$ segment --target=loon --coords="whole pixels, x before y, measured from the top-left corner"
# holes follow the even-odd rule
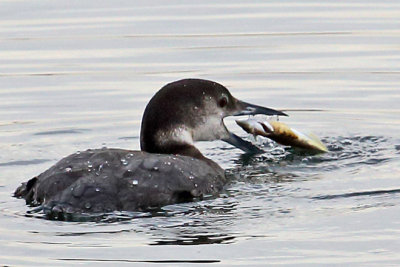
[[[234,98],[225,86],[212,81],[199,79],[183,79],[165,85],[154,95],[145,108],[141,125],[140,140],[141,151],[107,148],[89,150],[72,154],[62,159],[49,169],[19,186],[14,193],[14,197],[23,198],[30,206],[40,206],[47,215],[61,214],[102,213],[117,211],[141,211],[154,209],[171,204],[192,201],[207,196],[217,196],[227,181],[224,170],[216,163],[202,154],[194,145],[195,141],[223,140],[247,152],[260,152],[260,150],[249,142],[228,131],[223,121],[224,117],[231,116],[263,114],[270,115],[287,115],[280,111],[247,103]]]

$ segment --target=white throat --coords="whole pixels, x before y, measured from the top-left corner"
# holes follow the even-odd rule
[[[159,145],[164,146],[170,143],[179,144],[186,144],[193,145],[194,143],[192,134],[190,130],[183,126],[181,126],[165,131],[159,131],[156,135],[156,141]]]
[[[196,141],[208,141],[219,140],[228,137],[228,132],[221,118],[221,115],[216,116],[208,117],[204,122],[204,123],[197,125],[193,131],[193,140]]]

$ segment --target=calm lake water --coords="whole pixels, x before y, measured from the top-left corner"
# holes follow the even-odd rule
[[[336,265],[396,265],[400,262],[400,2],[396,1],[226,1],[143,1],[14,1],[2,0],[0,6],[0,264],[33,266],[100,265],[220,265]],[[22,182],[40,173],[68,154],[89,148],[110,147],[138,149],[141,116],[147,101],[163,84],[186,77],[194,77],[214,80],[226,85],[235,96],[246,101],[286,110],[290,117],[280,120],[302,131],[316,133],[329,147],[330,153],[314,156],[297,154],[261,138],[254,141],[267,152],[252,158],[223,142],[197,143],[200,150],[236,176],[219,198],[164,207],[159,214],[114,214],[96,222],[63,222],[46,220],[41,213],[27,213],[30,209],[23,201],[12,197],[13,190]],[[232,119],[226,119],[227,127],[243,137],[248,136],[237,127]]]

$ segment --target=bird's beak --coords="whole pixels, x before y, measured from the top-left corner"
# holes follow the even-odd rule
[[[233,116],[248,115],[253,115],[262,114],[271,116],[273,115],[284,116],[288,116],[288,115],[280,111],[269,108],[256,105],[248,103],[238,100],[236,100],[236,109],[234,113],[232,114]]]
[[[222,140],[238,148],[247,153],[254,154],[259,154],[264,152],[264,151],[251,143],[252,142],[247,141],[236,135],[235,134],[228,131],[228,137],[223,139]]]
[[[249,115],[253,115],[262,114],[271,116],[275,115],[280,116],[288,116],[288,115],[280,111],[269,108],[256,105],[248,103],[235,99],[235,107],[231,115],[234,116]],[[238,136],[228,131],[228,137],[223,139],[222,140],[242,150],[247,153],[251,153],[256,154],[264,152],[264,151],[254,145],[250,142],[244,140]]]

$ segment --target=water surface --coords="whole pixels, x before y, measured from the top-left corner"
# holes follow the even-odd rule
[[[351,1],[326,3],[318,1],[203,1],[197,4],[187,1],[124,1],[105,3],[94,1],[0,1],[0,203],[0,265],[63,266],[74,264],[201,265],[213,264],[222,266],[279,264],[294,265],[394,265],[400,263],[400,159],[400,90],[400,30],[400,4],[394,1]],[[234,96],[246,101],[286,110],[290,117],[280,119],[303,132],[314,131],[327,145],[331,153],[313,156],[295,153],[261,138],[255,141],[267,151],[263,155],[250,157],[222,142],[198,143],[200,150],[236,176],[219,198],[168,206],[156,213],[110,214],[101,221],[63,222],[46,220],[41,213],[30,213],[24,201],[12,198],[12,192],[22,182],[38,174],[68,154],[89,148],[110,147],[139,149],[139,134],[142,112],[148,100],[163,84],[186,77],[194,77],[215,80],[227,86]],[[227,127],[241,136],[247,136],[228,118]]]

